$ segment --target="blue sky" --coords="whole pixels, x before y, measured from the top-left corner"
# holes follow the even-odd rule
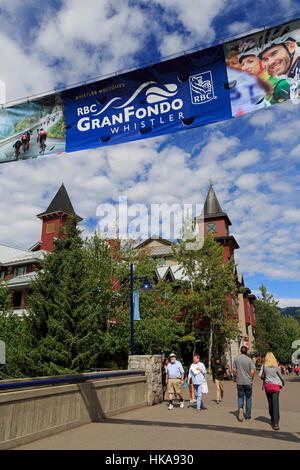
[[[243,272],[246,284],[256,293],[262,281],[283,305],[300,305],[300,132],[300,106],[287,103],[221,123],[176,134],[112,147],[31,161],[5,164],[0,166],[0,242],[27,248],[40,238],[41,225],[35,215],[44,210],[63,180],[77,212],[86,220],[82,225],[87,235],[95,228],[97,206],[103,202],[118,201],[119,195],[127,195],[129,203],[203,203],[212,178],[218,199],[232,222],[231,231],[241,247],[235,254],[239,272]],[[26,0],[26,8],[21,0],[0,1],[0,17],[1,77],[6,83],[8,101],[47,91],[63,84],[68,84],[135,66],[203,44],[213,43],[230,34],[237,34],[266,23],[276,23],[289,16],[300,16],[300,6],[290,0],[259,1],[239,0],[180,0],[134,0],[77,0],[43,1],[43,14],[34,0]]]

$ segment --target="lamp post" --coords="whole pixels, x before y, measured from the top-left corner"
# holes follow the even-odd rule
[[[130,267],[130,301],[131,323],[131,355],[134,355],[134,318],[133,297],[133,286],[134,280],[141,279],[145,280],[139,290],[146,291],[152,291],[153,289],[152,285],[150,284],[147,276],[133,276],[133,264],[131,264]]]

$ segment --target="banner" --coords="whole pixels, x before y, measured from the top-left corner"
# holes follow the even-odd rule
[[[134,291],[133,294],[133,320],[135,321],[139,321],[140,319],[139,299],[139,293],[138,291]]]
[[[59,94],[54,93],[46,97],[0,109],[0,163],[66,152],[71,152],[132,141],[172,133],[221,121],[290,100],[298,104],[300,89],[300,19],[241,38],[134,71],[66,90]]]
[[[0,341],[0,365],[5,365],[6,363],[6,352],[5,341],[4,343],[1,339]]]
[[[291,100],[297,103],[299,99],[300,83],[300,20],[282,25],[224,44],[224,48],[231,99],[232,115],[236,116],[265,107]]]
[[[0,110],[0,163],[33,158],[40,156],[61,153],[65,151],[65,138],[66,134],[63,101],[60,94],[53,94],[48,96],[32,101],[22,103],[15,106],[4,108]]]
[[[67,132],[66,137],[66,148],[68,152],[129,141],[161,135],[231,118],[230,92],[224,88],[227,78],[223,47],[218,46],[194,54],[154,65],[145,69],[138,70],[102,81],[63,92],[63,99],[65,108]]]

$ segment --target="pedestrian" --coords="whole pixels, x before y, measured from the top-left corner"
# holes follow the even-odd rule
[[[285,366],[284,368],[283,363],[280,367],[281,371],[281,374],[284,375],[285,373]]]
[[[195,397],[193,385],[188,379],[188,375],[191,364],[190,363],[188,368],[187,375],[187,379],[189,392],[190,398],[190,403],[193,404],[196,402]]]
[[[164,359],[162,366],[162,382],[163,396],[163,400],[164,402],[165,393],[167,388],[166,379],[166,371],[168,363],[169,362],[168,359]]]
[[[224,378],[224,373],[226,376],[226,370],[224,365],[221,361],[219,357],[218,356],[213,359],[211,369],[212,367],[212,375],[213,381],[216,385],[216,393],[217,403],[218,405],[222,399],[223,401],[224,393],[224,388],[223,384]]]
[[[169,362],[167,366],[166,373],[166,383],[168,387],[169,400],[169,404],[168,409],[170,410],[174,408],[173,401],[173,394],[175,393],[179,396],[180,400],[180,408],[184,408],[184,400],[181,391],[181,386],[184,385],[184,370],[182,364],[176,360],[176,356],[173,352],[169,357]]]
[[[251,358],[247,354],[247,346],[242,346],[240,352],[242,353],[234,358],[233,371],[233,380],[237,383],[238,403],[238,417],[241,422],[244,418],[247,419],[251,419],[252,395],[252,388],[255,372],[255,366]],[[246,410],[244,416],[244,403],[246,397]]]
[[[299,374],[299,366],[296,364],[295,368],[294,368],[296,376],[300,375]]]
[[[281,389],[284,385],[284,380],[281,373],[280,368],[276,359],[272,352],[268,352],[266,356],[259,375],[263,382],[263,387],[266,393],[267,398],[269,407],[269,412],[271,420],[271,424],[274,430],[279,430],[279,420],[280,416],[279,411],[279,394]]]
[[[188,377],[188,383],[192,383],[194,389],[194,393],[197,401],[197,412],[201,412],[202,398],[202,385],[205,381],[206,369],[204,364],[200,362],[200,356],[196,353],[193,358],[194,362],[190,367]]]

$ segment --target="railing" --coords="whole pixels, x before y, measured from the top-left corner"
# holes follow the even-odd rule
[[[17,388],[37,386],[46,385],[54,385],[56,384],[80,382],[93,379],[102,378],[109,378],[127,376],[141,375],[145,375],[145,371],[123,371],[125,372],[105,373],[90,375],[82,375],[66,377],[59,378],[35,380],[23,382],[15,382],[2,384],[0,383],[0,391],[11,388]]]

